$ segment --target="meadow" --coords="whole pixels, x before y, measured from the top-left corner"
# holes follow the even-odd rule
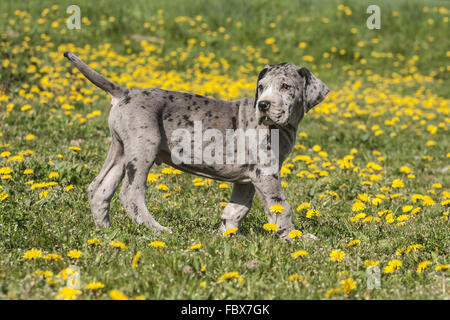
[[[81,28],[70,30],[66,25],[68,1],[0,1],[0,299],[449,299],[449,212],[450,199],[449,180],[450,69],[449,6],[448,1],[379,1],[382,28],[371,30],[366,27],[368,1],[261,1],[205,1],[75,1],[81,10]],[[109,146],[109,96],[92,85],[62,56],[69,49],[109,79],[125,87],[154,87],[195,93],[228,100],[254,96],[257,74],[266,64],[286,61],[309,68],[332,89],[325,101],[309,112],[300,124],[295,148],[281,169],[283,189],[294,212],[294,224],[298,230],[291,241],[281,240],[262,226],[267,222],[261,201],[257,197],[238,234],[219,235],[220,214],[231,194],[231,184],[201,178],[164,166],[153,166],[148,177],[147,206],[157,220],[174,232],[157,234],[133,222],[125,212],[116,193],[111,203],[111,229],[96,229],[90,213],[86,189],[100,170]],[[371,274],[380,280],[378,288],[368,288],[367,281]],[[317,240],[298,235],[315,234]]]

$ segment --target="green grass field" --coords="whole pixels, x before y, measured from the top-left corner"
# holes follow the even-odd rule
[[[81,30],[68,30],[66,9],[73,1],[3,1],[0,6],[0,299],[115,299],[119,298],[174,299],[448,299],[449,227],[449,129],[450,117],[449,73],[450,69],[449,8],[448,1],[378,1],[381,12],[381,30],[367,29],[367,1],[179,1],[76,1],[81,10]],[[158,222],[172,229],[173,234],[156,234],[132,221],[125,212],[116,193],[111,204],[111,229],[96,229],[88,206],[87,187],[101,168],[109,146],[109,96],[86,81],[61,54],[68,48],[112,81],[128,87],[153,87],[197,93],[224,99],[252,97],[258,72],[266,64],[287,61],[309,68],[332,89],[326,100],[309,112],[299,127],[297,143],[291,156],[283,165],[282,186],[294,212],[294,224],[299,231],[316,235],[318,241],[301,237],[285,242],[262,228],[267,221],[260,199],[256,199],[238,234],[226,238],[217,232],[221,212],[231,193],[231,184],[226,188],[218,181],[212,181],[159,166],[152,167],[148,180],[147,205]],[[76,266],[80,273],[80,290],[71,289],[67,280],[68,266]],[[368,274],[377,268],[380,272],[380,288],[367,288]],[[164,247],[151,246],[152,241],[163,241]],[[220,277],[230,272],[228,280],[219,281]],[[293,259],[292,254],[299,251],[304,255]],[[201,247],[191,251],[190,246],[201,243]]]

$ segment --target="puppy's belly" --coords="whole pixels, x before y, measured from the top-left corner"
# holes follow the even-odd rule
[[[191,163],[186,164],[186,163],[175,164],[172,160],[171,153],[165,150],[160,150],[155,161],[158,165],[162,163],[165,163],[175,168],[185,172],[190,173],[204,177],[222,181],[234,182],[243,183],[249,183],[250,179],[248,178],[247,173],[248,166],[244,165],[228,164],[213,164],[209,165],[203,162],[199,164]]]

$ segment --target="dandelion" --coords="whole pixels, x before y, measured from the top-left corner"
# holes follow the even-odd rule
[[[88,290],[93,290],[91,291],[98,290],[104,288],[104,284],[100,282],[91,282],[89,283],[84,287]]]
[[[393,273],[399,270],[400,266],[402,266],[402,262],[399,260],[396,259],[389,261],[387,266],[384,268],[384,272],[387,273]]]
[[[405,205],[407,206],[403,206],[402,209],[403,212],[406,213],[410,212],[413,208],[413,206],[409,205]]]
[[[75,300],[79,294],[80,295],[82,293],[81,290],[65,286],[61,290],[60,288],[58,295],[55,297],[58,299],[71,300]]]
[[[356,288],[356,283],[350,276],[349,278],[340,282],[342,289],[343,290],[345,294],[349,294],[350,292]]]
[[[94,238],[92,239],[88,239],[87,242],[90,246],[91,245],[100,244],[100,240],[98,238]]]
[[[117,240],[113,240],[110,242],[110,246],[117,248],[119,248],[123,251],[127,250],[126,249],[126,245],[122,242]]]
[[[226,184],[222,183],[223,184],[219,184],[219,188],[222,189],[226,189],[230,187]]]
[[[333,261],[341,262],[344,258],[346,253],[340,250],[333,250],[330,254],[330,260]]]
[[[48,278],[53,276],[53,272],[49,270],[44,270],[46,271],[41,270],[37,269],[39,270],[36,270],[35,274],[39,276],[42,276]]]
[[[189,248],[190,251],[192,251],[200,249],[202,247],[202,243],[196,243],[198,244],[191,245]]]
[[[400,188],[404,187],[404,184],[402,180],[400,179],[395,179],[392,183],[392,187],[395,188]]]
[[[49,260],[60,261],[64,259],[60,256],[61,255],[56,254],[48,254],[43,257],[45,260]]]
[[[230,234],[234,234],[238,229],[236,226],[235,228],[231,228],[226,230],[223,235],[224,237],[230,235]]]
[[[300,204],[297,208],[297,211],[301,211],[310,207],[311,206],[310,203],[304,203]]]
[[[293,239],[297,237],[300,237],[302,234],[303,233],[299,230],[293,230],[289,232],[288,237]]]
[[[141,255],[141,251],[138,251],[134,257],[133,256],[132,262],[131,264],[133,268],[136,268],[138,265],[139,260]]]
[[[351,247],[356,245],[360,243],[362,241],[358,240],[354,240],[350,242],[347,244],[347,247]]]
[[[42,256],[42,251],[37,249],[32,249],[30,250],[25,252],[23,256],[23,258],[30,260],[37,258],[43,257]]]
[[[275,224],[273,223],[267,223],[263,225],[263,228],[268,231],[278,231],[279,227]]]
[[[365,263],[366,268],[370,268],[372,267],[377,266],[379,265],[379,261],[377,259],[376,261],[370,260],[365,260],[364,265]]]
[[[430,261],[423,261],[418,264],[417,272],[418,274],[422,273],[424,269],[428,267],[432,262]]]
[[[114,300],[128,300],[127,296],[121,292],[115,289],[109,292],[109,296]]]
[[[240,276],[238,272],[229,272],[224,274],[218,278],[217,283],[220,283],[226,280],[235,279],[233,278],[238,279],[239,282],[243,282],[244,281],[242,277]]]
[[[276,213],[281,213],[283,212],[285,208],[281,205],[277,204],[270,206],[270,211]]]
[[[406,250],[406,254],[408,254],[412,251],[416,252],[418,250],[423,247],[421,244],[413,244],[415,245],[410,245]]]
[[[169,190],[168,186],[165,184],[159,184],[157,187],[158,190],[167,191]]]
[[[298,251],[297,251],[291,254],[291,256],[293,259],[297,259],[299,257],[303,257],[308,255],[308,252],[304,250],[300,250]]]
[[[76,146],[70,146],[69,149],[73,151],[81,151],[81,148]]]
[[[435,270],[438,271],[445,271],[449,269],[449,265],[440,265],[436,267]]]
[[[166,247],[166,244],[164,242],[160,241],[154,241],[150,243],[147,245],[157,248]]]
[[[325,297],[328,298],[329,298],[334,295],[338,294],[342,292],[342,289],[340,288],[332,288],[334,289],[330,289],[326,292]]]
[[[78,259],[82,254],[82,252],[78,250],[69,250],[71,251],[67,252],[67,256],[73,259]]]
[[[364,210],[366,207],[364,203],[360,201],[358,201],[354,203],[353,202],[352,211],[356,212]]]

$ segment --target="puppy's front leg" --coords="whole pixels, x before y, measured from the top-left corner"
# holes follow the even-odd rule
[[[292,220],[292,211],[290,206],[286,199],[281,186],[281,182],[278,175],[267,175],[269,176],[260,175],[259,177],[255,177],[252,181],[256,189],[258,195],[263,202],[268,219],[269,222],[277,225],[278,227],[277,236],[284,238],[288,237],[289,232],[295,229]]]
[[[255,190],[254,186],[251,184],[241,184],[235,183],[232,191],[231,198],[225,208],[221,217],[222,221],[221,226],[219,230],[222,234],[227,230],[233,228],[239,228],[242,220],[247,214],[251,207],[254,196]]]

